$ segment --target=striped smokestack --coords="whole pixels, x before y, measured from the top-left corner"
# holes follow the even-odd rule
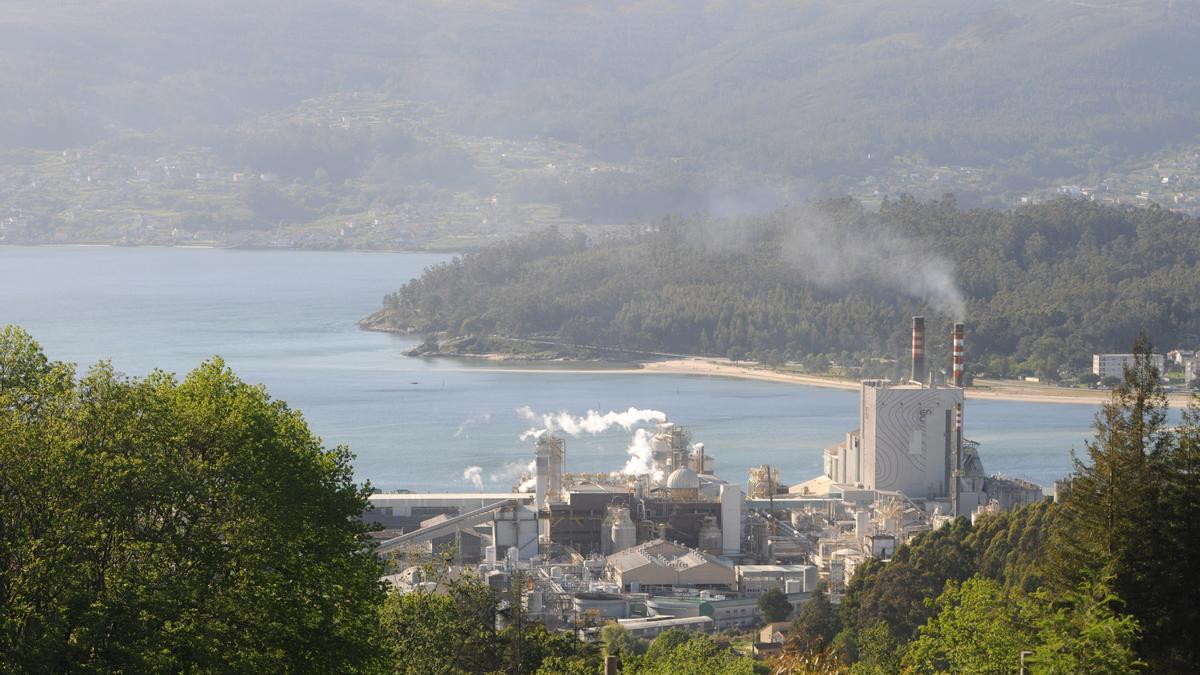
[[[910,380],[920,383],[924,382],[926,374],[925,357],[925,321],[924,317],[917,316],[912,318],[912,350],[911,373]]]
[[[963,382],[965,327],[963,323],[955,323],[953,327],[952,340],[953,340],[952,353],[952,371],[953,375],[952,384],[957,387],[963,387]]]

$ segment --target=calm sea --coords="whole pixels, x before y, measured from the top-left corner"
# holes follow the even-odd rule
[[[787,384],[677,375],[568,372],[550,367],[533,372],[496,372],[496,367],[449,360],[421,360],[401,355],[413,338],[359,331],[354,322],[377,308],[382,297],[446,255],[147,248],[0,247],[0,323],[17,323],[31,332],[52,358],[85,365],[109,358],[120,371],[136,376],[158,368],[184,373],[211,355],[222,355],[244,380],[265,383],[272,395],[303,411],[313,429],[329,444],[346,444],[357,454],[357,475],[381,489],[473,490],[462,474],[466,466],[480,466],[486,489],[508,489],[517,468],[531,458],[531,444],[518,436],[531,425],[515,411],[522,405],[543,412],[654,408],[689,428],[715,458],[720,476],[744,482],[749,466],[765,463],[779,466],[787,483],[819,474],[821,448],[837,441],[857,423],[857,393]],[[1071,448],[1082,450],[1095,410],[1089,405],[971,402],[966,409],[968,436],[980,442],[986,469],[1047,484],[1069,471]],[[568,440],[568,470],[609,471],[623,466],[631,434],[618,430]]]

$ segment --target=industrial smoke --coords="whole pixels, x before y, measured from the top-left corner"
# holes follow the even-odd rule
[[[645,429],[636,429],[630,444],[626,450],[629,458],[620,473],[635,477],[649,474],[654,481],[661,480],[663,474],[662,470],[654,460],[651,442],[652,437],[649,431]]]
[[[965,297],[954,280],[954,265],[950,260],[930,250],[927,244],[915,240],[887,225],[874,222],[858,213],[835,214],[829,209],[810,204],[785,210],[778,217],[786,222],[778,246],[779,254],[784,263],[811,283],[824,288],[845,289],[868,285],[890,288],[922,301],[941,314],[957,322],[964,321],[966,310]],[[700,241],[709,251],[722,254],[755,252],[772,226],[769,222],[757,227],[729,227],[728,221],[713,219],[698,229]]]
[[[522,440],[540,437],[543,433],[560,431],[576,437],[584,433],[599,434],[617,425],[629,432],[636,424],[666,421],[666,413],[654,410],[642,410],[631,407],[623,412],[612,411],[603,414],[591,409],[583,417],[576,417],[564,411],[554,414],[537,414],[528,406],[523,406],[517,409],[517,413],[524,419],[541,422],[542,427],[529,429],[520,436]]]
[[[464,470],[462,475],[464,480],[470,481],[475,487],[477,491],[482,491],[483,487],[482,472],[482,467],[478,466],[469,466]]]

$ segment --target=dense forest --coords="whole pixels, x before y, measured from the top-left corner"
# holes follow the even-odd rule
[[[968,371],[1003,376],[1026,374],[1057,380],[1089,367],[1094,351],[1124,351],[1141,329],[1168,348],[1200,331],[1200,230],[1194,220],[1165,210],[1117,208],[1068,199],[1006,211],[959,208],[951,197],[924,203],[906,198],[886,202],[877,214],[846,199],[781,210],[763,218],[672,220],[599,241],[551,230],[511,241],[433,268],[384,299],[384,308],[366,321],[366,326],[448,334],[459,352],[496,348],[485,336],[540,337],[567,345],[598,345],[640,350],[748,358],[768,363],[798,362],[821,371],[832,365],[893,373],[873,359],[903,356],[908,344],[909,315],[932,316],[930,350],[936,356],[944,347],[952,320],[965,319],[968,325]]]

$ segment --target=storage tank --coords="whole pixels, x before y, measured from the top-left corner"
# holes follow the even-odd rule
[[[610,536],[612,554],[637,545],[636,528],[631,518],[629,509],[623,506],[611,507],[609,513],[611,517]]]
[[[718,526],[715,519],[711,517],[706,517],[703,521],[699,530],[698,537],[699,548],[705,552],[715,556],[721,555],[723,546],[721,529]]]
[[[859,509],[854,512],[855,535],[860,541],[873,533],[870,530],[870,520],[869,513],[864,509]]]
[[[605,515],[600,527],[601,553],[606,556],[615,552],[612,545],[613,507],[610,506],[606,511]]]
[[[497,549],[495,545],[490,545],[485,548],[485,563],[490,568],[495,568],[497,561]]]
[[[595,623],[611,620],[628,618],[630,609],[628,600],[617,594],[594,592],[584,592],[573,595],[573,605],[575,613],[581,622],[588,622],[588,619],[596,619]]]
[[[819,581],[818,568],[813,565],[805,565],[802,572],[803,586],[803,591],[808,593],[815,592]]]

